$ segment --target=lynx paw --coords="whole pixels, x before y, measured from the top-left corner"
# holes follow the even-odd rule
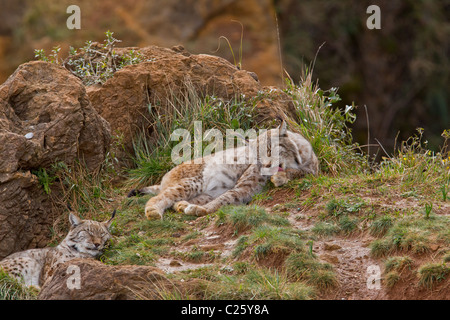
[[[180,202],[176,202],[173,206],[173,209],[178,212],[182,212],[181,213],[185,212],[185,210],[190,204],[189,202],[185,201],[178,201]]]
[[[207,214],[207,210],[204,207],[192,204],[188,204],[188,206],[184,209],[184,213],[188,215],[194,215],[199,217]]]
[[[151,220],[158,219],[162,219],[163,215],[163,212],[157,208],[153,207],[146,207],[145,210],[145,214],[147,218],[147,219]]]
[[[271,176],[271,181],[274,185],[276,187],[282,186],[282,185],[286,184],[289,180],[285,171],[280,171],[275,174]]]

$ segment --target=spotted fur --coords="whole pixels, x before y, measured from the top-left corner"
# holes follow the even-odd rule
[[[287,130],[284,121],[280,128],[269,130],[250,141],[244,146],[225,150],[202,158],[201,164],[193,160],[181,164],[169,171],[163,178],[160,184],[129,192],[130,196],[148,193],[156,194],[147,203],[145,207],[145,214],[148,219],[162,218],[165,210],[172,207],[177,211],[192,215],[201,216],[214,212],[222,206],[229,204],[240,204],[249,202],[254,194],[260,192],[270,176],[276,186],[282,185],[291,179],[300,177],[305,174],[318,174],[318,160],[309,142],[299,134]],[[272,138],[277,138],[279,143],[272,147]],[[270,170],[271,174],[262,174],[262,169]],[[261,148],[267,148],[267,153],[259,152]],[[256,161],[249,161],[256,155]],[[250,151],[256,149],[256,154]]]
[[[57,266],[61,264],[76,258],[98,258],[102,253],[111,236],[109,229],[115,214],[115,210],[108,221],[103,222],[99,222],[91,220],[82,220],[74,214],[70,212],[69,219],[71,227],[66,237],[58,246],[50,248],[32,249],[11,254],[5,258],[0,263],[0,269],[2,269],[15,278],[21,280],[27,286],[33,286],[39,289],[45,281],[51,278]]]

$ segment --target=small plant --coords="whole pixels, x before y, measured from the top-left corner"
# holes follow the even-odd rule
[[[56,179],[57,178],[53,176],[49,176],[46,169],[44,168],[40,168],[36,171],[32,171],[32,173],[36,175],[38,178],[39,183],[40,183],[44,190],[44,191],[47,195],[50,194],[51,190],[51,188],[50,188],[52,184]]]
[[[449,199],[448,194],[450,190],[450,187],[448,183],[444,183],[440,188],[440,189],[442,196],[442,201],[444,201],[444,202],[448,200]]]
[[[228,38],[224,36],[220,36],[219,38],[219,42],[218,47],[214,52],[218,52],[220,48],[220,40],[223,39],[227,42],[228,46],[233,58],[234,65],[240,70],[242,68],[242,64],[243,44],[243,36],[244,28],[242,23],[238,21],[234,20],[231,21],[236,22],[241,25],[241,32],[240,43],[238,60],[236,60],[235,54],[231,44]]]
[[[393,219],[389,216],[383,216],[383,217],[376,219],[370,226],[370,234],[374,236],[382,236],[392,227],[393,223]]]
[[[35,56],[35,58],[39,60],[47,62],[49,61],[47,56],[46,55],[44,50],[42,49],[36,49],[34,50]]]
[[[430,217],[431,211],[432,213],[433,204],[431,203],[425,203],[424,211],[425,215],[425,219],[429,219]]]
[[[19,281],[14,278],[10,276],[0,268],[0,300],[33,300],[37,299],[38,291],[32,288],[28,288],[22,285]]]
[[[370,245],[371,250],[371,254],[375,257],[382,257],[386,255],[390,252],[392,251],[392,245],[388,240],[384,239],[380,239],[372,242]]]
[[[361,153],[355,152],[360,148],[357,144],[353,142],[350,126],[356,119],[354,112],[355,106],[351,105],[346,106],[345,111],[335,107],[334,105],[341,100],[337,92],[337,88],[332,88],[326,91],[320,89],[316,83],[312,83],[312,74],[307,72],[301,85],[295,85],[291,80],[287,80],[285,92],[293,99],[295,108],[300,122],[293,125],[311,143],[316,154],[321,161],[321,171],[330,173],[335,176],[343,172],[353,172],[357,168],[364,168],[366,161]]]
[[[90,41],[85,41],[85,46],[79,49],[69,47],[69,55],[64,61],[58,57],[61,47],[57,46],[53,48],[48,57],[43,49],[35,49],[35,57],[39,60],[62,65],[82,80],[85,85],[102,84],[108,79],[112,77],[115,72],[128,65],[136,64],[143,61],[143,56],[137,50],[131,50],[126,54],[118,55],[114,49],[116,43],[122,42],[113,36],[114,33],[108,30],[105,33],[106,38],[103,43],[99,43]]]
[[[340,217],[338,224],[342,231],[343,232],[346,234],[350,234],[356,231],[358,227],[357,220],[358,219],[353,219],[351,218],[347,215]]]
[[[346,199],[332,199],[327,203],[326,208],[329,214],[335,217],[337,217],[347,213],[356,213],[366,204],[362,201],[357,201],[353,203]]]

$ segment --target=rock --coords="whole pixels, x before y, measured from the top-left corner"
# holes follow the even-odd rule
[[[441,247],[437,244],[432,244],[431,243],[430,248],[432,251],[436,251]]]
[[[105,265],[99,261],[87,259],[76,259],[59,266],[56,270],[52,278],[45,282],[39,294],[38,299],[47,300],[122,300],[145,299],[161,299],[161,291],[174,288],[174,282],[169,280],[164,276],[162,271],[154,267],[146,266],[115,266]],[[79,283],[79,289],[77,289],[77,283]],[[71,269],[67,268],[71,265]],[[80,278],[76,278],[79,274]]]
[[[37,177],[29,172],[19,172],[12,173],[0,173],[0,260],[10,254],[14,252],[29,248],[41,247],[46,246],[50,238],[50,228],[55,217],[55,213],[53,207],[38,182]]]
[[[39,61],[35,61],[21,65],[0,88],[0,172],[14,172],[19,169],[26,170],[41,168],[45,168],[58,161],[63,161],[68,165],[78,158],[85,160],[89,169],[93,170],[99,167],[103,161],[110,143],[110,130],[107,122],[102,119],[91,105],[82,82],[65,69],[57,65]]]
[[[320,255],[320,259],[321,259],[330,263],[334,264],[338,264],[339,262],[339,260],[337,256],[329,254],[322,254],[324,255]]]
[[[179,261],[175,260],[171,260],[169,264],[169,266],[176,267],[182,266],[182,265]]]
[[[342,247],[336,244],[334,244],[324,243],[324,250],[331,251],[338,250],[342,248]]]

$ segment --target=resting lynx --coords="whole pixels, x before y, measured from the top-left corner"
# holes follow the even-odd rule
[[[98,222],[90,220],[82,220],[71,212],[69,218],[71,225],[70,231],[64,240],[57,246],[52,248],[32,249],[14,253],[8,256],[0,262],[0,269],[4,269],[7,273],[16,278],[23,281],[26,286],[33,286],[39,289],[42,284],[51,276],[58,265],[76,258],[95,258],[101,255],[103,249],[110,238],[109,228],[115,215],[115,210],[108,221],[102,222]]]
[[[148,219],[162,218],[165,210],[171,207],[178,211],[191,215],[201,216],[214,212],[224,205],[245,203],[250,201],[253,195],[261,191],[269,176],[276,186],[282,185],[290,179],[309,173],[318,174],[318,161],[309,142],[299,134],[286,130],[286,125],[284,121],[279,128],[269,130],[259,135],[256,139],[249,141],[247,145],[236,148],[227,149],[202,158],[201,164],[196,164],[193,160],[182,163],[164,175],[160,184],[137,190],[132,190],[128,196],[146,193],[152,193],[157,195],[148,201],[145,207],[145,214]],[[267,148],[267,155],[261,155],[260,148]],[[270,173],[263,175],[261,169],[272,169]],[[280,141],[273,147],[269,142],[273,139]],[[253,153],[249,150],[256,150],[259,152]]]

